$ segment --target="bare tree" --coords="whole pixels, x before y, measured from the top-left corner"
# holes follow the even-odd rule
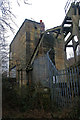
[[[14,35],[14,33],[13,24],[17,26],[14,21],[16,20],[13,20],[17,17],[11,12],[11,5],[10,0],[0,0],[0,52],[1,50],[0,54],[2,63],[2,72],[9,70],[8,69],[8,64],[7,66],[8,62],[8,55],[9,51],[8,47],[7,38],[9,37],[7,33],[10,31],[12,31]],[[16,0],[16,1],[20,7],[21,2],[24,2],[25,4],[29,4],[28,1],[29,0]]]
[[[18,5],[20,6],[20,3],[21,1],[25,3],[26,4],[30,5],[32,4],[27,1],[29,0],[17,0]]]
[[[0,48],[1,52],[0,53],[2,64],[2,72],[6,71],[7,69],[8,55],[8,46],[7,48],[8,45],[6,41],[6,38],[9,36],[6,36],[6,35],[9,29],[10,30],[13,32],[14,31],[10,23],[11,19],[12,21],[13,14],[11,13],[10,6],[10,2],[7,0],[1,0],[0,3],[0,14],[1,12],[0,17]]]

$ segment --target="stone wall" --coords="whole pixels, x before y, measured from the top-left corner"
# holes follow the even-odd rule
[[[31,83],[30,81],[32,81],[32,83],[36,84],[40,84],[40,85],[45,87],[49,87],[49,67],[47,53],[51,48],[50,57],[52,61],[55,65],[58,70],[60,70],[64,68],[64,57],[63,46],[63,42],[62,42],[60,37],[57,39],[54,38],[56,37],[52,34],[47,34],[45,35],[40,47],[36,57],[35,58],[33,65],[33,69],[30,73],[29,76],[30,76],[29,78],[29,83]]]
[[[60,34],[59,36],[56,40],[56,34],[48,34],[50,33],[45,34],[44,38],[38,50],[38,52],[32,65],[33,69],[32,71],[26,72],[26,67],[29,62],[37,44],[39,40],[40,34],[40,24],[32,21],[26,20],[22,25],[18,32],[14,38],[10,46],[10,54],[12,51],[12,58],[10,60],[10,71],[15,65],[16,67],[16,76],[17,80],[20,84],[20,86],[24,84],[30,84],[31,86],[31,83],[39,83],[44,86],[47,87],[49,87],[49,69],[47,55],[47,53],[51,48],[50,57],[52,61],[55,65],[58,70],[60,70],[64,68],[64,63],[63,40],[62,42]]]
[[[24,77],[25,74],[25,72],[21,73],[23,72],[20,72],[20,70],[25,71],[27,63],[28,63],[30,59],[34,49],[39,39],[40,31],[40,24],[36,22],[28,20],[25,20],[15,36],[13,40],[10,45],[10,52],[9,65],[9,69],[10,73],[11,71],[16,65],[16,78],[23,79],[20,77],[22,73],[23,74],[24,74],[24,75],[23,75],[22,75],[25,80],[26,78],[26,76]]]

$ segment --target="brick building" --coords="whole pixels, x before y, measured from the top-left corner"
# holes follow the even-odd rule
[[[57,36],[57,38],[56,39],[57,32],[59,32],[57,28],[59,28],[58,27],[48,30],[49,32],[46,32],[40,45],[39,46],[40,40],[41,35],[40,26],[41,28],[40,23],[34,21],[28,20],[26,19],[23,23],[22,25],[18,31],[10,45],[10,49],[9,66],[9,71],[10,77],[14,77],[20,84],[20,85],[34,83],[38,83],[40,82],[43,86],[48,87],[49,85],[49,72],[48,65],[47,52],[51,49],[50,53],[50,57],[53,62],[58,70],[63,69],[64,67],[64,58],[63,45],[63,41],[61,39],[61,35]],[[34,59],[30,71],[27,71],[27,67],[33,57]],[[54,32],[55,29],[56,32]],[[49,33],[51,32],[52,30],[52,33]],[[37,49],[37,54],[36,52]],[[34,56],[35,54],[35,58]],[[60,28],[59,29],[60,31]]]

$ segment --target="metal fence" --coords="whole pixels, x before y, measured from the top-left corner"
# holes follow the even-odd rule
[[[47,54],[48,61],[49,73],[49,86],[51,90],[51,100],[56,102],[58,104],[56,105],[64,106],[68,104],[69,103],[71,103],[76,96],[80,96],[80,66],[76,65],[78,66],[70,67],[64,70],[58,71],[55,66],[52,62],[49,56],[49,51]]]

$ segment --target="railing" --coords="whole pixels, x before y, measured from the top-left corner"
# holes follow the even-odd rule
[[[68,0],[66,3],[65,8],[64,6],[65,13],[66,15],[68,11],[72,3],[73,3],[77,4],[75,3],[80,2],[80,0]]]
[[[58,103],[59,104],[63,106],[67,105],[67,103],[71,103],[74,97],[75,99],[76,96],[80,96],[80,66],[73,66],[75,67],[70,67],[65,70],[59,71],[59,74],[56,76],[58,80],[57,79],[58,82],[54,85],[58,84],[57,85],[59,89],[59,91],[57,91],[57,92],[58,98],[57,99]],[[58,99],[59,98],[61,98],[61,104],[58,100]],[[58,96],[62,96],[60,97]]]
[[[48,61],[48,65],[49,65],[51,65],[49,66],[47,67],[50,67],[51,66],[52,70],[53,70],[53,74],[56,75],[58,74],[58,71],[52,61],[49,56],[49,54],[51,50],[51,48],[47,53]]]
[[[80,66],[78,66],[70,67],[64,70],[58,71],[55,66],[52,62],[49,56],[49,50],[47,54],[48,59],[49,75],[49,85],[51,92],[51,99],[52,103],[54,101],[58,104],[56,105],[63,106],[67,106],[67,104],[71,103],[76,96],[80,96]]]

